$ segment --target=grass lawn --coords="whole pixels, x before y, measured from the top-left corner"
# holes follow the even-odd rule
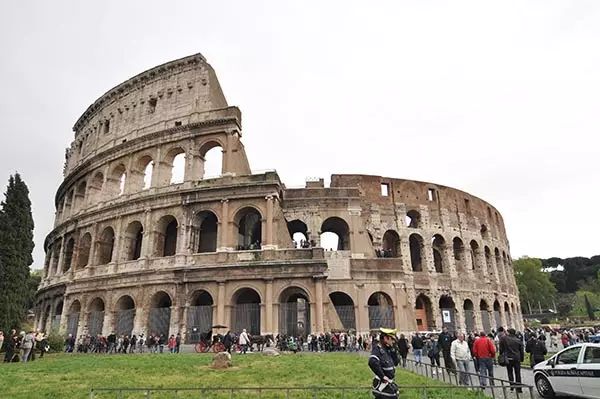
[[[214,370],[209,367],[213,355],[207,354],[78,355],[56,354],[28,363],[0,364],[0,399],[53,399],[90,398],[90,388],[176,388],[229,387],[301,387],[316,386],[365,388],[370,386],[372,375],[367,365],[367,357],[341,353],[322,354],[285,354],[278,357],[268,357],[260,354],[234,355],[233,360],[234,367],[226,370]],[[190,392],[181,391],[176,395],[172,392],[152,392],[151,399],[176,398],[231,398],[229,392],[211,392],[200,396],[200,391]],[[398,369],[396,381],[400,386],[415,385],[440,385],[439,382]],[[475,393],[441,387],[429,392],[429,398],[449,398],[453,396],[466,399],[478,397]],[[422,390],[406,389],[401,392],[401,398],[423,398]],[[372,398],[368,390],[346,393],[345,398]],[[291,391],[290,398],[313,398],[311,391]],[[122,399],[137,398],[150,399],[142,392],[123,394]],[[286,398],[285,393],[262,392],[262,398]],[[343,398],[342,393],[319,393],[318,398]],[[122,398],[115,393],[98,392],[95,398]],[[248,391],[234,394],[233,398],[252,398],[254,394]]]

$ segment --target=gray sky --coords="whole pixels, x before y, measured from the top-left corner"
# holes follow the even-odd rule
[[[331,173],[361,173],[424,180],[460,188],[493,203],[504,216],[513,256],[588,256],[599,254],[600,197],[598,120],[600,100],[600,1],[525,1],[510,2],[414,1],[367,2],[151,1],[40,1],[2,2],[0,6],[0,185],[4,191],[10,173],[18,170],[30,187],[36,228],[35,268],[43,267],[43,238],[51,230],[54,213],[53,199],[62,177],[64,150],[73,138],[72,125],[88,105],[109,89],[136,74],[166,61],[201,52],[215,69],[230,105],[238,105],[243,113],[243,138],[253,170],[276,168],[288,187],[302,185],[306,176],[328,177]]]

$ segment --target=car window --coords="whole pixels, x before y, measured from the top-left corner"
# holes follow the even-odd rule
[[[560,354],[558,355],[556,364],[573,364],[577,363],[578,358],[581,347],[576,347],[575,348],[571,348],[566,350]]]
[[[600,347],[587,347],[584,355],[584,359],[583,362],[586,363],[600,363]]]

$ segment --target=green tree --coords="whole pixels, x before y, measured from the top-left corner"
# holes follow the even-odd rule
[[[34,245],[33,240],[33,229],[34,225],[31,210],[31,203],[29,199],[29,190],[18,173],[10,177],[4,201],[0,204],[0,292],[2,296],[0,303],[0,329],[6,330],[19,327],[28,305],[28,286],[30,275],[29,267],[33,262],[32,253]]]
[[[530,258],[524,257],[513,262],[515,273],[515,277],[519,290],[521,302],[521,308],[529,310],[529,306],[537,306],[539,303],[547,306],[552,303],[552,299],[556,293],[556,289],[553,283],[551,282],[549,273],[543,271],[542,260],[535,258]]]

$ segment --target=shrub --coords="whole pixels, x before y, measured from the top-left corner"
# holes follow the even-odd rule
[[[50,352],[63,352],[64,350],[64,338],[58,331],[58,330],[53,329],[55,330],[51,330],[48,336],[48,344],[50,347]]]

